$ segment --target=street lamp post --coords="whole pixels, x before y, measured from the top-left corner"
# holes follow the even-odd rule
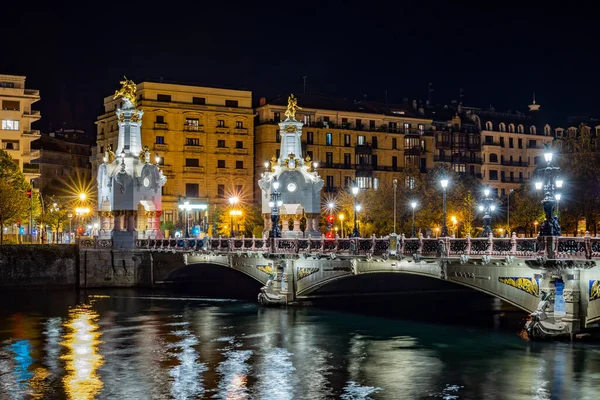
[[[451,219],[453,225],[453,229],[452,233],[453,237],[456,237],[457,220],[456,216],[452,216]]]
[[[333,212],[335,205],[333,202],[329,202],[327,206],[329,212],[328,223],[328,227],[330,231],[333,229],[333,224],[335,223],[334,221]]]
[[[512,194],[514,190],[515,189],[509,189],[507,199],[507,227],[509,235],[511,231],[510,228],[510,194]]]
[[[341,237],[344,238],[344,214],[340,214],[339,216],[341,223],[340,221],[341,229]]]
[[[559,202],[560,204],[561,195],[562,194],[558,193],[556,195],[555,193],[556,204],[557,202],[556,210],[556,214],[557,218],[560,218],[560,214],[559,216],[560,211]]]
[[[493,199],[489,198],[490,192],[489,188],[484,189],[484,195],[483,204],[479,205],[479,211],[484,212],[483,221],[484,224],[481,237],[488,237],[492,235],[491,224],[492,219],[491,214],[495,209],[495,204],[493,204]]]
[[[69,242],[72,243],[72,219],[73,215],[70,211],[68,214],[69,222]]]
[[[396,209],[397,205],[396,196],[398,180],[397,179],[393,179],[393,186],[394,202],[394,206],[393,225],[393,233],[396,234],[396,222],[397,214]],[[413,225],[413,229],[414,231],[414,227]],[[413,235],[414,237],[414,232]]]
[[[441,231],[441,236],[443,237],[447,237],[448,235],[448,230],[446,218],[446,191],[448,184],[449,180],[444,178],[440,181],[443,191],[443,219]]]
[[[230,237],[233,238],[235,234],[234,229],[233,219],[234,213],[230,212],[230,225],[231,223],[230,232]],[[229,200],[229,202],[232,208],[232,211],[234,211],[235,207],[239,200],[239,198],[237,197],[230,197]]]
[[[546,148],[544,155],[545,160],[547,164],[545,168],[543,168],[543,181],[535,183],[536,190],[544,190],[544,198],[542,202],[545,214],[545,221],[540,225],[539,236],[559,236],[561,235],[558,215],[554,216],[552,215],[560,197],[557,198],[556,188],[561,189],[563,182],[558,176],[561,168],[552,166],[552,162],[553,154],[550,149],[548,144],[545,144]]]
[[[356,184],[356,182],[354,182],[354,183],[351,190],[354,197],[354,206],[355,210],[354,215],[354,221],[353,232],[352,236],[355,237],[360,237],[360,233],[357,227],[357,200],[357,196],[359,192],[359,188]]]
[[[414,200],[412,203],[411,201],[412,215],[412,237],[415,237],[415,209],[417,205],[417,204]]]
[[[281,196],[279,189],[280,182],[275,178],[272,184],[272,188],[270,197],[269,206],[271,209],[271,213],[272,229],[270,234],[271,238],[278,238],[282,237],[281,230],[279,227],[279,209],[282,205]]]
[[[357,214],[361,211],[362,207],[361,204],[356,204],[355,209],[355,221]],[[361,237],[360,230],[359,226],[358,228],[358,222],[357,224],[357,235],[354,237]]]

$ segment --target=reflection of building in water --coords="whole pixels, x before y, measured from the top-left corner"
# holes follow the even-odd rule
[[[93,399],[103,387],[103,383],[100,379],[97,369],[103,364],[103,358],[98,351],[98,347],[101,342],[99,338],[101,334],[98,330],[97,320],[99,316],[89,305],[81,305],[69,310],[69,319],[64,326],[69,330],[61,344],[68,348],[68,353],[60,357],[66,361],[65,369],[67,373],[63,379],[65,391],[69,399]]]

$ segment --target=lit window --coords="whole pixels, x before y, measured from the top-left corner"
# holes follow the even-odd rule
[[[243,122],[241,121],[236,121],[236,128],[238,129],[242,129],[243,127]]]
[[[5,130],[19,130],[19,120],[2,120],[2,129]]]
[[[326,145],[331,146],[332,144],[332,133],[327,133],[326,136]]]
[[[365,145],[366,142],[365,137],[366,136],[358,136],[357,144],[360,145]]]

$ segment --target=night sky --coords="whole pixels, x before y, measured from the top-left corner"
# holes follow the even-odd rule
[[[464,90],[463,103],[474,106],[525,110],[535,90],[537,101],[551,120],[564,125],[565,117],[575,115],[600,115],[598,33],[595,9],[563,3],[559,6],[532,7],[521,1],[519,7],[497,6],[482,1],[474,8],[452,2],[435,5],[396,2],[394,6],[369,1],[315,3],[251,2],[200,2],[195,5],[178,5],[174,2],[101,2],[66,6],[57,3],[9,5],[2,18],[3,54],[0,60],[0,73],[27,75],[27,87],[41,90],[42,99],[37,105],[43,116],[37,129],[80,127],[95,134],[94,120],[102,110],[103,97],[113,93],[123,75],[137,82],[147,79],[251,89],[255,99],[265,96],[269,99],[290,92],[302,93],[304,75],[308,76],[307,93],[384,102],[386,89],[389,103],[401,102],[403,98],[427,100],[429,82],[433,83],[433,103],[445,103],[458,98],[460,87]]]

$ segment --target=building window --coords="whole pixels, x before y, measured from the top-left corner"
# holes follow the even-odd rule
[[[357,145],[365,145],[366,143],[366,139],[365,141],[366,137],[365,136],[359,135],[357,139]]]
[[[225,160],[218,160],[217,165],[218,168],[226,168]]]
[[[192,99],[192,103],[198,105],[205,105],[206,103],[206,99],[202,97],[193,97]]]
[[[217,127],[225,127],[225,121],[223,120],[218,120],[217,123]]]
[[[19,120],[2,120],[2,129],[5,130],[19,130]]]
[[[530,129],[530,134],[531,134],[535,135],[536,133],[536,128],[535,126],[531,126]]]
[[[160,145],[164,144],[164,136],[156,136],[156,139],[155,144],[162,144]]]
[[[466,165],[464,164],[460,164],[454,163],[453,165],[453,169],[455,172],[462,173],[466,172]]]
[[[234,147],[238,149],[242,149],[244,148],[243,145],[243,141],[236,141],[236,146]]]
[[[186,167],[199,167],[199,159],[190,158],[186,158]]]
[[[279,159],[280,157],[280,149],[276,149],[276,158]]]
[[[326,179],[326,187],[331,188],[335,187],[334,186],[334,177],[332,176],[327,176]]]
[[[352,178],[349,176],[345,176],[344,179],[344,186],[345,188],[349,188],[352,184]]]
[[[326,133],[326,145],[331,146],[332,144],[332,133]]]
[[[485,127],[486,125],[486,130],[491,131],[493,130],[493,126],[492,122],[488,121],[487,120]]]
[[[411,125],[410,123],[404,123],[404,130],[407,134],[410,131]]]
[[[199,185],[194,183],[186,183],[186,197],[190,198],[194,198],[199,197]]]
[[[323,119],[324,122],[329,122],[330,120],[329,116],[324,116]]]
[[[243,129],[243,122],[241,121],[236,121],[236,128],[239,129]]]
[[[418,124],[418,129],[419,133],[422,133],[420,134],[424,133],[424,125],[422,124]]]
[[[499,125],[499,129],[501,132],[505,132],[506,130],[506,125],[504,123],[500,123]]]
[[[490,154],[489,158],[489,162],[493,162],[496,163],[498,162],[498,158],[497,154],[491,153],[493,154]]]
[[[236,161],[236,169],[242,169],[244,168],[243,163],[243,161],[237,160]]]
[[[524,126],[520,124],[519,126],[518,124],[517,131],[519,133],[524,133]],[[503,189],[502,189],[503,191],[505,190]]]
[[[351,154],[349,153],[345,153],[344,156],[344,167],[346,168],[350,168],[351,166]]]
[[[500,139],[500,143],[499,141],[501,147],[505,147],[505,138],[503,137],[498,138]]]
[[[514,140],[513,138],[509,138],[509,148],[514,148]]]
[[[534,156],[534,165],[538,165],[540,160],[540,156]]]
[[[333,164],[333,153],[331,152],[327,152],[326,155],[326,165],[327,167],[331,167]]]
[[[508,129],[509,127],[509,132],[514,133],[514,124],[510,123]]]
[[[157,115],[156,118],[155,122],[158,123],[163,123],[165,122],[164,118],[165,117],[161,115]]]
[[[199,119],[197,118],[186,118],[184,126],[187,128],[192,128],[189,130],[197,130],[199,126]]]
[[[240,196],[243,192],[243,185],[236,185],[235,187],[235,191],[236,195]]]
[[[5,88],[14,88],[14,82],[0,82],[0,87]]]
[[[518,148],[521,149],[523,148],[523,142],[521,138],[519,138],[518,141]]]
[[[274,112],[274,122],[276,122],[277,123],[281,121],[280,112]]]
[[[186,138],[186,146],[199,146],[199,139],[195,138]]]
[[[392,138],[392,149],[397,149],[397,140],[396,138]]]
[[[226,147],[225,140],[219,139],[217,143],[217,147],[220,148],[224,148]]]
[[[20,103],[19,101],[7,100],[3,100],[2,103],[2,110],[19,111],[20,109]]]
[[[304,115],[304,125],[306,126],[310,126],[311,122],[311,116],[309,115]]]
[[[344,146],[346,147],[350,147],[351,145],[351,136],[349,134],[345,134],[344,137]]]
[[[275,135],[276,133],[276,143],[280,143],[281,141],[281,139],[280,130],[276,130]]]
[[[378,143],[377,138],[376,136],[372,136],[372,140],[371,144],[373,149],[377,149],[378,147]]]
[[[313,144],[314,139],[314,135],[313,132],[307,132],[307,144]]]
[[[363,128],[362,121],[361,119],[356,119],[355,124],[356,122],[356,129],[360,129],[359,130]]]
[[[217,187],[217,193],[218,198],[225,198],[225,185],[221,184],[218,184]]]
[[[225,106],[228,107],[232,107],[237,108],[238,106],[238,101],[236,100],[225,100]]]
[[[496,170],[490,170],[489,173],[489,179],[492,180],[498,180],[498,171]]]
[[[545,125],[544,128],[544,133],[546,136],[550,135],[550,131],[551,129],[549,125]],[[597,135],[599,134],[598,129],[597,127],[596,131],[597,129]]]
[[[392,156],[392,168],[393,170],[397,170],[398,166],[398,160],[397,156]]]
[[[159,94],[157,94],[157,101],[166,102],[171,102],[171,95]]]

